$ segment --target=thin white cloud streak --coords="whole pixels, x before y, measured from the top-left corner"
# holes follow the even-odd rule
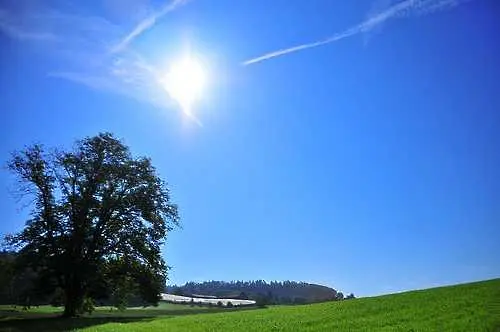
[[[367,14],[365,19],[368,19],[388,8],[392,5],[394,1],[390,0],[375,0],[373,4],[372,5],[371,9]],[[363,34],[363,42],[364,46],[366,46],[371,38],[372,34],[379,33],[382,31],[383,25],[384,24],[380,24],[369,31],[368,31]]]
[[[7,25],[0,21],[0,30],[7,35],[12,38],[21,40],[44,41],[42,42],[51,41],[55,41],[58,39],[56,35],[51,33],[32,32],[28,31],[24,31],[12,25]]]
[[[25,29],[19,21],[8,12],[4,10],[0,9],[0,31],[11,38],[20,40],[43,41],[54,41],[58,39],[54,33],[50,32],[38,31],[35,29]]]
[[[391,18],[402,15],[406,16],[414,11],[418,14],[428,14],[441,9],[447,6],[452,7],[469,0],[405,0],[390,7],[384,11],[369,18],[365,21],[342,32],[336,34],[323,40],[307,43],[292,47],[283,49],[265,54],[242,62],[242,65],[246,66],[277,57],[329,44],[360,33],[367,32]]]
[[[94,89],[99,90],[107,90],[111,91],[116,92],[118,91],[117,87],[113,85],[112,81],[111,81],[106,77],[95,76],[87,74],[75,72],[50,72],[46,75],[49,77],[61,78],[67,80],[72,81],[76,83],[82,84]]]
[[[146,53],[141,53],[140,49],[125,47],[118,53],[110,54],[109,50],[127,31],[123,26],[115,23],[107,16],[88,15],[89,11],[82,7],[56,5],[56,3],[28,2],[21,9],[16,6],[19,0],[0,0],[0,32],[21,43],[36,44],[36,52],[33,57],[41,56],[51,61],[40,62],[42,66],[46,64],[51,67],[46,68],[48,78],[65,80],[98,91],[120,95],[162,109],[179,109],[176,101],[171,98],[165,89],[161,79],[164,73],[163,63],[150,63]],[[187,2],[187,0],[175,0],[152,16],[149,21],[141,25],[141,31],[133,36],[127,43],[144,31],[163,15]],[[202,122],[191,112],[184,117],[202,127]],[[144,11],[151,13],[153,9],[143,6]],[[128,25],[132,23],[129,15]]]
[[[82,15],[79,7],[67,8],[39,3],[40,6],[27,6],[20,10],[11,4],[17,4],[17,0],[4,2],[0,1],[0,32],[21,43],[37,45],[34,57],[40,56],[51,61],[43,61],[43,65],[47,64],[48,77],[62,79],[85,86],[94,90],[117,94],[163,109],[169,109],[176,108],[175,101],[171,99],[160,82],[159,76],[162,72],[160,65],[150,63],[140,54],[139,50],[134,51],[130,47],[123,50],[118,54],[109,54],[110,46],[126,32],[123,27],[112,23],[107,17]]]
[[[276,57],[296,52],[302,50],[313,48],[331,43],[354,35],[366,31],[383,22],[394,15],[394,14],[411,6],[416,0],[407,0],[403,2],[393,6],[383,12],[376,15],[360,24],[323,40],[304,44],[289,48],[284,49],[269,53],[259,57],[248,60],[243,62],[243,65],[249,65]]]
[[[123,50],[136,38],[145,31],[153,26],[157,21],[159,19],[165,15],[175,10],[179,7],[187,3],[190,0],[173,0],[162,8],[137,24],[135,28],[116,45],[111,49],[111,53],[117,53]]]
[[[439,11],[450,9],[460,4],[472,0],[416,0],[413,5],[395,13],[392,17],[393,18],[401,19],[424,16]],[[389,6],[396,1],[392,0],[376,0],[373,6],[373,9],[368,16],[368,19]],[[380,32],[383,26],[383,22],[372,29],[364,32],[364,44],[366,45],[370,37],[370,34]]]

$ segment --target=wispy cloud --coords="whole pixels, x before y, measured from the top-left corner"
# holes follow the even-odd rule
[[[45,41],[52,41],[57,40],[57,36],[50,32],[37,31],[35,28],[27,29],[21,26],[22,25],[17,18],[13,16],[6,10],[0,8],[0,32],[2,32],[6,35],[12,38],[22,40]]]
[[[40,41],[57,41],[57,36],[51,33],[47,33],[32,31],[25,31],[17,29],[15,26],[4,25],[0,23],[0,28],[4,33],[10,37],[17,39],[25,40]]]
[[[62,1],[41,2],[33,1],[3,0],[0,4],[0,33],[24,43],[36,43],[36,52],[32,56],[41,56],[51,61],[43,61],[51,66],[47,68],[48,77],[63,79],[98,90],[115,93],[160,107],[171,107],[173,103],[160,82],[160,69],[141,54],[140,50],[134,49],[128,44],[167,13],[177,8],[188,0],[176,0],[162,7],[159,11],[151,8],[143,8],[143,12],[154,13],[144,20],[128,36],[126,27],[134,24],[132,17],[138,18],[131,13],[128,22],[115,23],[107,17],[87,14],[94,13],[93,8],[76,7]],[[116,46],[116,40],[122,40],[118,52],[110,54],[110,49]],[[138,6],[143,5],[143,1],[137,1]]]
[[[454,7],[470,0],[415,0],[412,5],[394,13],[393,18],[403,19],[406,18],[418,17],[434,13],[440,11],[448,10]],[[368,19],[374,16],[388,8],[396,1],[393,0],[375,0],[373,7],[368,16]],[[364,42],[367,43],[372,33],[380,32],[385,22],[381,22],[369,30],[364,32]]]
[[[150,28],[156,23],[158,19],[171,12],[188,2],[190,0],[174,0],[165,5],[159,10],[154,13],[137,24],[133,30],[127,35],[117,44],[112,48],[111,53],[116,53],[121,51],[127,47],[133,40],[145,31]]]
[[[432,13],[449,7],[453,7],[470,0],[406,0],[395,4],[384,10],[371,16],[363,22],[346,30],[329,37],[322,40],[316,41],[274,51],[242,62],[242,65],[249,65],[292,53],[329,44],[357,34],[370,31],[390,19],[396,17],[405,17],[413,15],[423,15]]]

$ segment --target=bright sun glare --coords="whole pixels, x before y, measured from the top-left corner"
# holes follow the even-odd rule
[[[165,77],[162,81],[163,86],[167,91],[171,98],[178,102],[184,113],[191,115],[193,103],[200,98],[203,89],[205,85],[206,75],[199,61],[191,57],[187,56],[177,62],[173,63]]]

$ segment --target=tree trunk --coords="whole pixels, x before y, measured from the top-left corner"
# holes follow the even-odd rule
[[[84,292],[82,288],[82,285],[80,281],[77,276],[73,276],[68,284],[65,289],[65,306],[64,310],[63,317],[75,317],[81,314],[84,300]]]
[[[65,305],[64,311],[62,316],[67,318],[74,317],[78,316],[77,313],[78,312],[76,303],[73,303],[71,300],[69,303],[68,301]]]

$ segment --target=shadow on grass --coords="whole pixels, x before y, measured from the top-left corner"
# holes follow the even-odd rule
[[[123,323],[146,322],[151,321],[158,317],[167,318],[178,316],[190,315],[253,310],[258,308],[252,307],[246,308],[210,308],[166,310],[156,309],[135,310],[117,311],[97,311],[91,315],[85,315],[75,318],[62,318],[59,313],[24,312],[4,310],[0,310],[0,332],[10,332],[33,331],[39,332],[48,331],[61,332],[84,328],[110,323]]]
[[[96,317],[88,316],[76,318],[64,318],[54,315],[51,317],[45,317],[14,319],[0,322],[0,331],[5,332],[38,331],[36,332],[49,331],[60,332],[83,328],[110,323],[127,323],[152,320],[154,317]]]

